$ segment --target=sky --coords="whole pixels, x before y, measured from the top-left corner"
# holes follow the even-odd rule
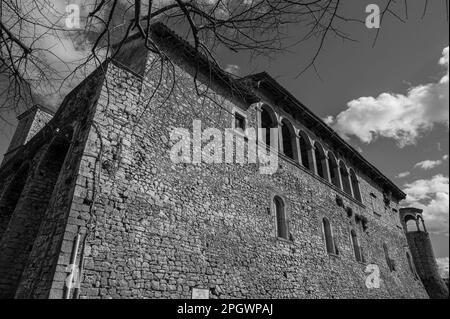
[[[362,155],[407,193],[407,200],[403,203],[424,209],[424,217],[429,230],[438,263],[448,270],[449,250],[449,161],[448,44],[449,34],[444,1],[430,1],[426,14],[422,19],[423,1],[409,1],[408,18],[404,24],[389,15],[383,22],[377,42],[373,45],[376,30],[353,24],[342,27],[359,41],[354,42],[328,37],[316,63],[316,73],[312,68],[299,76],[300,71],[306,66],[314,54],[319,41],[313,40],[296,46],[272,59],[260,57],[249,60],[248,54],[237,54],[220,48],[217,53],[223,67],[243,76],[256,72],[267,71],[309,108],[323,119],[362,153]],[[346,0],[342,9],[350,16],[364,20],[368,14],[364,9],[371,3],[383,5],[386,1]],[[0,135],[0,154],[4,154],[15,127],[4,127],[4,133]],[[302,32],[291,27],[288,34],[294,37]],[[72,54],[69,46],[67,54]],[[12,114],[8,117],[14,122]]]
[[[297,77],[313,56],[317,43],[308,43],[296,47],[276,59],[268,60],[260,59],[250,64],[246,64],[246,56],[226,55],[226,62],[230,68],[244,75],[250,72],[267,71],[309,108],[329,124],[352,144],[367,159],[409,195],[403,205],[409,205],[424,209],[424,216],[429,230],[436,256],[441,265],[448,264],[449,248],[449,167],[448,156],[449,152],[448,51],[448,24],[445,13],[445,7],[441,1],[431,2],[423,19],[423,1],[409,2],[408,19],[405,24],[390,16],[384,20],[378,40],[373,48],[376,30],[358,26],[350,26],[350,32],[359,42],[344,41],[329,37],[316,64],[318,75],[312,69]],[[373,2],[382,6],[384,1],[347,0],[346,7],[351,16],[366,19],[365,7]]]

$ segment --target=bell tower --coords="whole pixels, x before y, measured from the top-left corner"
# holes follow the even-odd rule
[[[429,296],[434,299],[448,299],[449,295],[448,290],[442,278],[440,277],[430,238],[422,215],[423,211],[421,209],[411,208],[401,208],[399,213],[401,222],[405,232],[410,250],[413,257],[413,260],[419,276],[426,289]]]

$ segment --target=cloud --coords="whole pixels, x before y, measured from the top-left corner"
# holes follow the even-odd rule
[[[417,180],[411,183],[405,184],[404,192],[408,195],[409,201],[416,201],[426,199],[430,199],[429,195],[437,193],[448,193],[449,183],[449,178],[442,175],[443,174],[439,174],[427,180],[423,179]]]
[[[28,45],[33,44],[33,54],[39,55],[39,67],[33,68],[32,64],[28,63],[26,71],[28,80],[31,84],[31,88],[36,102],[56,109],[65,95],[70,91],[102,62],[106,56],[106,49],[98,50],[99,59],[92,60],[88,64],[82,66],[75,74],[71,73],[91,55],[91,49],[104,27],[100,20],[92,18],[88,21],[88,16],[98,4],[98,0],[55,0],[51,1],[43,0],[21,0],[17,5],[27,16],[27,21],[16,23],[18,18],[14,11],[4,12],[5,19],[4,23]],[[126,0],[119,0],[115,8],[110,27],[113,31],[109,34],[111,43],[117,43],[121,39],[127,26],[133,17],[134,12],[130,8],[134,5],[134,1]],[[70,29],[66,26],[67,13],[66,9],[68,4],[80,6],[80,30]],[[224,17],[230,14],[225,2],[220,2],[216,0],[198,0],[197,4],[205,8],[215,8],[216,17]],[[96,15],[104,20],[108,18],[110,12],[111,4],[108,0]],[[154,0],[153,4],[155,9],[176,2],[173,0]],[[142,11],[147,13],[149,0],[142,0]],[[107,39],[106,35],[99,44],[103,46]],[[238,70],[237,65],[233,70],[234,75]],[[46,72],[41,72],[43,68]]]
[[[423,161],[416,163],[414,167],[418,167],[422,169],[427,170],[432,169],[441,165],[442,163],[442,161],[440,160],[427,160]]]
[[[441,258],[436,258],[436,261],[438,266],[439,272],[442,278],[449,278],[449,257],[445,257]]]
[[[62,96],[66,94],[94,69],[94,63],[87,63],[76,73],[72,73],[76,67],[82,64],[90,54],[92,42],[90,37],[99,32],[94,22],[89,30],[70,29],[66,24],[66,7],[69,3],[65,0],[55,0],[50,3],[44,0],[23,0],[18,3],[17,12],[23,15],[26,13],[27,20],[21,20],[21,24],[15,23],[19,18],[16,11],[8,10],[3,13],[7,18],[5,22],[12,33],[18,35],[25,45],[33,49],[32,55],[27,64],[23,64],[24,77],[29,82],[37,102],[57,108]],[[80,9],[81,29],[86,21],[85,17],[95,4],[94,0],[72,0],[69,4],[78,5]],[[99,52],[99,59],[104,58],[103,52]]]
[[[327,125],[332,125],[334,122],[334,117],[330,115],[322,119]]]
[[[448,154],[445,155],[441,158],[445,161],[448,160],[449,156]]]
[[[406,184],[403,190],[407,195],[407,196],[402,206],[412,206],[423,210],[423,214],[427,228],[431,233],[448,235],[449,231],[449,178],[440,174],[428,179],[422,179]]]
[[[399,147],[414,144],[423,133],[430,130],[437,124],[449,125],[449,49],[447,46],[443,51],[439,63],[447,71],[439,82],[416,86],[409,89],[407,94],[383,93],[376,97],[361,97],[347,103],[347,109],[335,117],[329,116],[324,120],[346,139],[355,136],[365,143],[370,144],[379,137],[395,139]]]
[[[404,172],[402,172],[397,175],[396,177],[399,178],[403,178],[409,176],[411,173],[408,171]]]
[[[229,73],[233,75],[239,76],[240,74],[240,67],[237,65],[232,64],[228,64],[225,68],[224,70]]]

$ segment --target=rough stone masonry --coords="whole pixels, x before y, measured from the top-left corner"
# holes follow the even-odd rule
[[[153,37],[168,60],[146,49],[141,39],[132,36],[114,58],[105,62],[66,97],[55,115],[39,107],[23,115],[0,171],[0,298],[190,298],[197,292],[210,298],[423,298],[445,296],[449,292],[441,289],[439,278],[423,278],[423,269],[435,267],[430,244],[415,245],[412,253],[405,220],[400,220],[399,203],[405,194],[265,72],[237,80],[228,75],[162,24],[152,26]],[[278,168],[275,174],[259,174],[259,164],[207,163],[173,163],[170,159],[172,141],[169,134],[174,127],[191,131],[194,120],[200,120],[205,128],[236,128],[236,140],[242,133],[239,128],[279,128]],[[367,286],[367,277],[379,275],[379,285]],[[409,236],[410,240],[429,241],[428,236]],[[258,136],[258,143],[270,144],[266,136]]]

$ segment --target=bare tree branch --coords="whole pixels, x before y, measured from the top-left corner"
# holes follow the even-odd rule
[[[0,88],[0,116],[3,111],[16,111],[28,107],[42,99],[43,94],[50,96],[64,93],[107,57],[114,58],[132,32],[137,32],[145,41],[146,47],[160,57],[163,64],[167,69],[172,69],[171,59],[163,53],[153,41],[151,35],[151,24],[160,21],[175,29],[185,31],[183,39],[191,42],[196,52],[205,56],[216,66],[220,64],[216,53],[220,47],[235,52],[247,52],[252,57],[262,56],[270,58],[307,41],[317,41],[317,46],[311,58],[299,72],[298,77],[311,68],[317,73],[316,63],[331,35],[345,41],[356,41],[343,27],[349,24],[364,27],[364,20],[347,15],[340,0],[181,0],[164,1],[142,0],[86,0],[87,4],[83,9],[82,28],[68,29],[64,22],[67,16],[64,7],[54,5],[60,1],[42,0],[0,0],[0,77],[8,80],[8,85]],[[406,13],[397,12],[394,7],[395,0],[387,0],[379,19],[383,22],[387,14],[404,23],[408,17],[408,1],[404,0],[402,8]],[[197,94],[206,97],[208,93],[208,84],[205,90],[199,88],[198,67],[194,79]],[[422,18],[424,18],[430,3],[426,0]],[[293,38],[289,31],[290,27],[299,30]],[[376,34],[373,45],[377,42],[381,29]],[[445,0],[446,11],[448,20],[448,0]],[[115,51],[111,50],[113,45],[117,46]],[[72,57],[62,56],[61,52]]]

